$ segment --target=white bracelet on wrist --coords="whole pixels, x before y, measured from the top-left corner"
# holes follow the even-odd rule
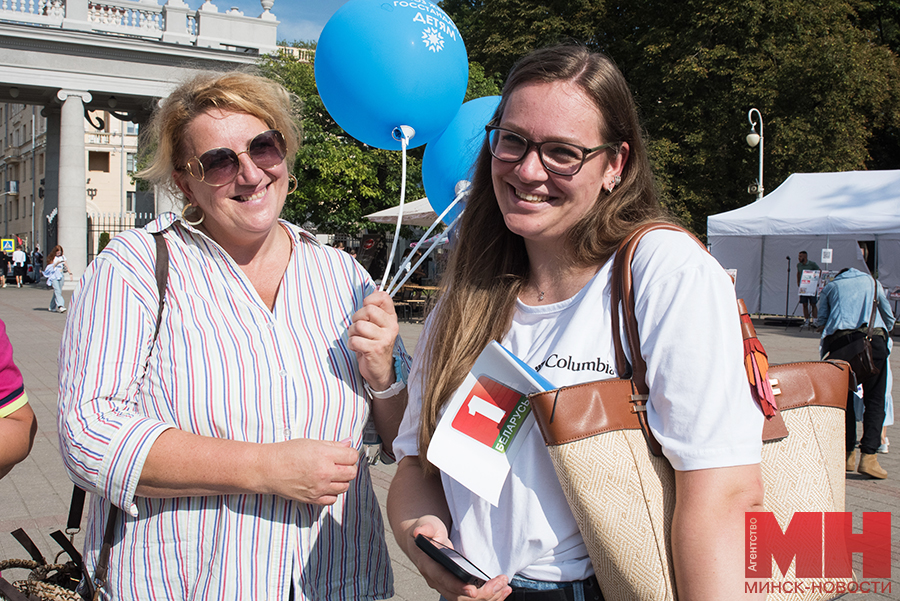
[[[383,391],[375,391],[370,387],[368,383],[364,381],[364,386],[369,396],[375,399],[386,399],[394,397],[406,388],[406,383],[401,380],[396,380],[390,387]]]

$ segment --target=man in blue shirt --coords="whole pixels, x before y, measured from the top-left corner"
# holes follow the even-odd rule
[[[865,336],[877,292],[877,308],[873,325],[872,348],[874,362],[879,371],[876,375],[860,380],[864,395],[863,433],[860,443],[861,457],[857,471],[875,478],[886,478],[887,473],[878,463],[876,453],[881,441],[881,433],[885,415],[886,366],[888,358],[887,338],[894,326],[895,318],[884,290],[872,277],[853,268],[841,271],[823,290],[818,302],[818,327],[823,328],[822,356],[841,348]],[[852,393],[849,394],[846,415],[846,434],[847,470],[852,471],[856,466],[856,425]]]

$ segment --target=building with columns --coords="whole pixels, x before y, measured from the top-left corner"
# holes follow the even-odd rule
[[[0,134],[4,142],[0,159],[0,184],[4,193],[0,213],[0,237],[20,241],[29,252],[37,245],[44,253],[48,248],[48,240],[55,240],[56,215],[44,210],[45,180],[47,165],[47,119],[41,113],[41,106],[18,103],[0,104]],[[132,175],[135,170],[139,126],[135,123],[118,119],[108,111],[90,111],[84,120],[84,149],[85,157],[84,192],[86,196],[86,211],[90,222],[104,220],[132,228],[135,224],[137,214],[154,212],[155,208],[139,200]],[[88,234],[88,257],[95,257],[102,226],[98,223]]]
[[[40,115],[40,107],[19,103],[0,104],[0,134],[2,138],[0,161],[0,178],[3,194],[0,212],[0,237],[7,239],[12,238],[31,251],[36,237],[33,233],[41,230],[42,224],[36,221],[43,204],[43,191],[39,183],[44,176],[46,168],[46,119]]]
[[[232,69],[254,64],[261,55],[276,51],[277,18],[270,12],[275,0],[261,0],[262,13],[253,18],[233,9],[222,12],[209,0],[193,11],[184,0],[34,0],[14,1],[0,5],[0,100],[4,158],[0,172],[3,183],[17,181],[15,194],[4,194],[2,224],[12,234],[32,233],[43,248],[59,243],[65,248],[69,269],[77,280],[87,265],[91,249],[88,240],[88,215],[94,210],[126,213],[132,186],[127,176],[129,156],[136,147],[134,134],[128,134],[129,122],[136,133],[147,121],[155,104],[183,80],[200,71]],[[150,203],[154,213],[172,208],[158,197]],[[141,195],[133,194],[134,208],[140,209]],[[7,130],[5,125],[10,119],[16,122]]]

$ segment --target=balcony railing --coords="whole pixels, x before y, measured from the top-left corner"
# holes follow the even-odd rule
[[[261,54],[276,52],[276,18],[270,11],[273,0],[261,0],[264,9],[258,17],[247,17],[233,9],[220,13],[216,5],[208,0],[197,10],[191,10],[183,0],[168,0],[161,6],[154,0],[0,0],[0,20],[29,25],[135,37],[191,46]]]
[[[314,62],[315,54],[315,50],[313,49],[279,46],[279,50],[282,54],[289,55],[302,62],[306,62],[310,63]]]
[[[87,137],[87,143],[95,145],[109,145],[111,138],[111,134],[107,133],[89,133]]]

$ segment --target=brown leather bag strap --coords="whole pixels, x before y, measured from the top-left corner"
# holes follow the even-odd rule
[[[621,302],[621,310],[624,318],[625,332],[632,358],[633,379],[641,395],[649,392],[646,382],[646,364],[641,355],[637,321],[635,315],[635,305],[631,264],[639,242],[649,231],[662,230],[682,232],[690,236],[705,250],[705,246],[692,234],[682,227],[669,223],[655,222],[646,224],[636,229],[621,242],[617,250],[612,271],[612,308],[618,308]],[[619,315],[617,310],[612,310],[613,335],[618,373],[624,375],[627,371],[625,356],[620,337]]]
[[[621,330],[619,318],[620,304],[624,321],[625,333],[631,353],[632,404],[651,452],[656,456],[662,456],[661,445],[652,434],[647,420],[646,407],[649,397],[649,388],[646,382],[646,363],[642,357],[635,308],[632,268],[631,264],[639,242],[647,232],[658,230],[666,230],[682,232],[691,236],[701,247],[705,248],[699,240],[682,227],[673,224],[661,222],[654,222],[643,225],[632,232],[619,244],[613,264],[611,279],[611,316],[617,372],[621,377],[628,378],[628,367],[621,341]]]

